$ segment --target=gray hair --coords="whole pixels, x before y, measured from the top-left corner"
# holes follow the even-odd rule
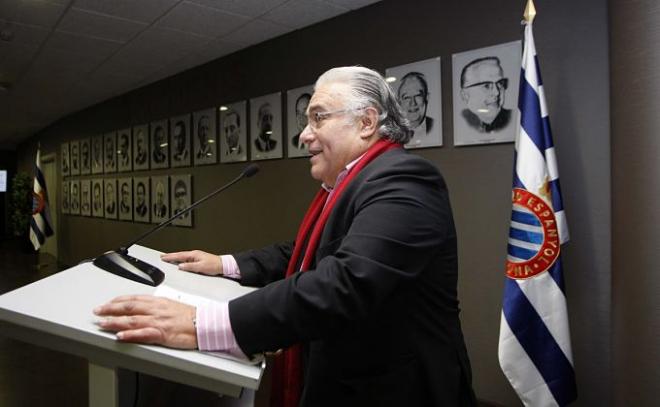
[[[339,82],[348,84],[352,90],[346,97],[347,108],[356,111],[369,107],[373,107],[379,112],[379,127],[378,132],[380,136],[402,144],[406,143],[413,137],[413,131],[407,118],[405,117],[394,93],[381,74],[371,69],[359,66],[332,68],[320,76],[315,84],[315,88],[326,83]]]

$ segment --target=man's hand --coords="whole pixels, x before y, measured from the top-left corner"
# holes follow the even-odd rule
[[[191,251],[186,251],[162,254],[160,259],[166,262],[177,263],[180,270],[210,275],[222,275],[222,262],[219,256],[198,250]]]
[[[192,306],[164,298],[144,295],[118,297],[105,304],[94,309],[94,315],[105,317],[97,323],[102,329],[117,332],[117,338],[122,341],[164,345],[168,347],[186,349],[196,349],[198,345],[194,320],[196,316],[196,308]]]

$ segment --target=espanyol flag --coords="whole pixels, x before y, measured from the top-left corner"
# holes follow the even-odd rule
[[[570,240],[559,185],[559,177],[546,104],[534,43],[531,20],[526,24],[519,97],[520,129],[516,136],[512,199],[513,205],[509,235],[505,285],[498,354],[501,368],[525,406],[564,406],[577,398],[561,258],[561,245]]]
[[[38,147],[36,156],[35,167],[35,176],[33,186],[33,213],[30,225],[30,232],[29,230],[30,240],[37,251],[45,242],[46,238],[54,234],[51,224],[49,203],[47,189],[44,176],[41,170],[40,153],[40,148]]]

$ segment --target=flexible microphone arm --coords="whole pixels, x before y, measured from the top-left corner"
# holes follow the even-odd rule
[[[234,179],[227,184],[205,196],[184,210],[163,221],[152,229],[146,232],[126,245],[121,247],[116,251],[122,254],[127,254],[130,247],[155,232],[168,225],[177,218],[183,216],[202,203],[235,184],[242,179],[251,177],[259,171],[259,166],[256,164],[252,164],[247,167]]]

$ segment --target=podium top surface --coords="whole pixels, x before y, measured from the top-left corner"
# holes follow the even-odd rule
[[[91,262],[79,265],[0,296],[0,321],[47,334],[84,345],[88,351],[80,351],[88,360],[94,361],[96,352],[106,354],[102,361],[107,364],[109,352],[117,357],[117,367],[131,367],[122,365],[121,361],[129,361],[134,365],[141,362],[155,364],[161,369],[169,369],[175,374],[189,373],[209,380],[252,389],[258,388],[264,369],[264,364],[253,365],[192,350],[179,350],[158,346],[122,343],[117,341],[114,334],[100,330],[95,322],[98,318],[91,312],[94,308],[120,295],[143,294],[154,294],[157,288],[141,284],[109,273],[95,266]],[[226,279],[179,271],[176,266],[160,261],[160,252],[136,244],[128,253],[161,269],[165,275],[164,286],[190,294],[218,301],[229,300],[245,294],[253,290]]]

